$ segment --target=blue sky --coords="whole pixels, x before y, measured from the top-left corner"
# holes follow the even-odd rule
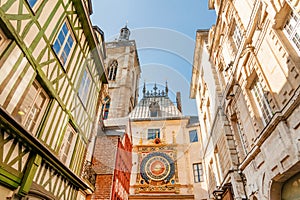
[[[119,31],[128,21],[128,27],[131,31],[130,39],[136,40],[139,58],[142,70],[142,74],[140,84],[142,86],[144,82],[151,85],[147,89],[151,90],[152,84],[155,83],[164,87],[166,80],[168,83],[172,102],[177,91],[181,92],[183,112],[186,115],[197,115],[197,111],[195,101],[189,99],[189,89],[192,67],[195,37],[197,29],[209,29],[215,22],[215,12],[208,10],[208,4],[207,0],[110,0],[93,0],[93,13],[91,17],[93,24],[99,26],[104,32],[106,42],[111,41],[118,37]]]

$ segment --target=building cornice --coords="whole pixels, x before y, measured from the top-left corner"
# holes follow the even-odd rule
[[[204,29],[202,30],[197,30],[196,35],[195,47],[194,51],[194,55],[193,64],[191,81],[190,86],[190,98],[194,98],[193,99],[196,97],[198,81],[199,81],[199,77],[200,65],[202,57],[202,54],[204,46],[204,41],[206,37],[207,39],[208,34],[208,30]]]

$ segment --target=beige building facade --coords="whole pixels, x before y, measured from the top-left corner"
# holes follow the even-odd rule
[[[168,97],[168,87],[162,90],[158,90],[155,83],[153,90],[147,92],[145,84],[143,90],[143,97],[134,109],[129,116],[131,124],[133,149],[132,158],[133,165],[131,175],[130,194],[129,199],[190,199],[207,199],[206,185],[204,181],[200,148],[199,129],[198,118],[188,117],[183,115],[180,110],[181,106],[178,100],[177,108]]]
[[[209,0],[209,9],[215,9],[217,16],[216,24],[209,31],[199,30],[197,33],[191,89],[191,97],[196,98],[199,111],[200,124],[202,136],[208,138],[203,140],[204,157],[206,173],[208,177],[207,181],[210,198],[229,199],[299,199],[299,160],[299,132],[300,116],[299,112],[300,92],[299,64],[300,60],[299,29],[300,31],[299,1],[257,1],[253,0],[243,1],[229,1]]]

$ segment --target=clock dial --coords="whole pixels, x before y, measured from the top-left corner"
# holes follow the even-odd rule
[[[150,180],[157,181],[163,181],[167,182],[173,177],[175,170],[174,162],[173,161],[167,154],[160,152],[149,153],[142,161],[141,163],[141,167],[140,171],[142,177],[148,184]]]
[[[151,163],[150,169],[151,173],[157,176],[160,175],[165,171],[166,167],[162,162],[158,161],[153,161],[155,162]]]

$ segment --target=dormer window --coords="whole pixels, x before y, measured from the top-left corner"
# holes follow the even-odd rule
[[[159,102],[152,102],[149,107],[150,113],[150,117],[158,117],[160,113],[160,107],[158,103]]]

